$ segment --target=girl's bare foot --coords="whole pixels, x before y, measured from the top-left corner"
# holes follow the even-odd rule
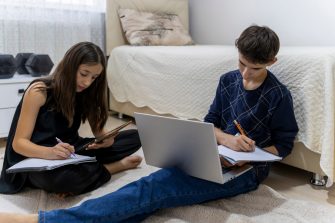
[[[56,193],[55,196],[59,199],[64,199],[71,196],[74,196],[76,194],[69,192],[65,192],[63,193]]]
[[[38,215],[36,214],[23,214],[5,213],[0,213],[0,222],[3,223],[38,223]]]
[[[121,160],[108,164],[106,164],[104,165],[111,174],[119,172],[124,170],[136,168],[141,162],[143,158],[137,155],[132,155],[126,157]]]
[[[131,155],[126,157],[119,161],[124,165],[125,169],[131,169],[136,167],[141,163],[142,159],[143,158],[137,155]]]

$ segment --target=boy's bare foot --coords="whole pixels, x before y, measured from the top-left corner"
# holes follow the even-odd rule
[[[106,164],[104,165],[111,174],[119,172],[124,170],[136,168],[141,162],[143,158],[137,155],[132,155],[126,157],[121,160],[108,164]]]
[[[0,222],[3,223],[38,223],[38,215],[36,214],[23,214],[5,213],[0,213]]]

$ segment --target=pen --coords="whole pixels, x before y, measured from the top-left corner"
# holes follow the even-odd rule
[[[240,133],[242,135],[246,136],[246,134],[244,130],[240,124],[235,120],[233,121],[235,125]]]
[[[55,137],[58,143],[63,143],[62,140],[61,140],[57,137]],[[76,158],[75,154],[73,153],[71,153],[71,158]]]

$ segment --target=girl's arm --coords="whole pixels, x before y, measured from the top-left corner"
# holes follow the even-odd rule
[[[45,104],[47,96],[46,91],[40,89],[46,86],[43,82],[36,82],[29,87],[26,91],[24,96],[21,110],[18,121],[14,138],[12,146],[15,152],[22,155],[27,157],[31,157],[47,159],[64,159],[70,156],[71,152],[74,152],[73,146],[66,143],[59,143],[53,147],[40,146],[30,141],[36,122],[37,116],[41,107]]]

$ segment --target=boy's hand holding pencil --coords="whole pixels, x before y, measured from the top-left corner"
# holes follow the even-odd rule
[[[247,137],[246,133],[242,126],[236,121],[238,120],[235,120],[233,121],[240,134],[236,137],[236,135],[234,140],[234,146],[231,147],[233,150],[238,151],[250,152],[255,150],[255,141]]]

